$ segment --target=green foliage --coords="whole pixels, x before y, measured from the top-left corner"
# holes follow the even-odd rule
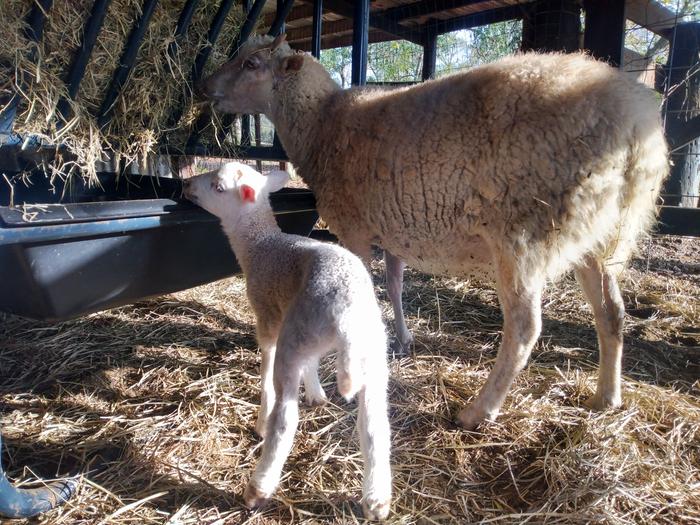
[[[403,40],[401,41],[392,41],[370,44],[368,51],[368,80],[378,82],[417,81],[421,79],[422,61],[423,50],[421,46]]]
[[[320,60],[322,64],[331,74],[334,79],[343,87],[347,87],[350,85],[352,57],[352,52],[351,47],[337,48],[322,50]]]

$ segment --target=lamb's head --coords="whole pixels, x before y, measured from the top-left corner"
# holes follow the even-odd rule
[[[282,188],[290,178],[287,172],[278,170],[270,172],[267,176],[263,175],[247,165],[235,161],[224,165],[219,170],[213,171],[183,181],[183,188],[185,197],[221,219],[228,219],[253,210],[262,206],[270,207],[267,195]]]
[[[305,59],[304,54],[295,53],[285,41],[285,35],[281,35],[273,40],[271,36],[255,36],[243,45],[235,58],[222,66],[203,82],[203,92],[210,99],[217,110],[227,113],[249,114],[258,113],[269,113],[273,99],[273,86],[288,76],[298,72],[302,67]]]

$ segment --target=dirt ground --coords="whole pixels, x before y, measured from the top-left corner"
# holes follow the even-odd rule
[[[543,300],[543,333],[528,365],[515,382],[499,420],[471,434],[452,425],[453,414],[475,396],[490,370],[500,339],[501,320],[494,290],[486,283],[433,277],[407,271],[405,301],[409,325],[417,339],[409,356],[391,358],[390,409],[395,498],[390,523],[700,523],[700,239],[660,237],[644,246],[621,282],[627,310],[623,370],[623,407],[593,414],[582,404],[595,387],[597,350],[590,312],[571,276],[548,288]],[[259,396],[259,359],[241,276],[59,324],[41,323],[0,314],[0,423],[5,445],[2,458],[12,479],[26,481],[38,476],[79,475],[78,494],[66,505],[28,523],[73,524],[356,523],[360,518],[361,462],[354,425],[356,408],[338,396],[330,363],[324,364],[321,377],[331,403],[319,408],[302,408],[300,428],[277,497],[264,509],[251,513],[242,506],[241,492],[260,453],[260,440],[252,433]],[[391,319],[380,261],[372,272],[389,327]]]

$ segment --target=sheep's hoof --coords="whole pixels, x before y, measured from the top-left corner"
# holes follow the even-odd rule
[[[585,401],[584,405],[590,409],[596,411],[603,411],[607,409],[616,408],[621,405],[621,395],[617,395],[607,396],[596,393]]]
[[[260,507],[266,503],[272,495],[264,492],[253,484],[249,483],[246,488],[243,497],[245,506],[249,509],[255,509]]]
[[[319,393],[321,394],[312,395],[308,393],[305,394],[305,404],[310,407],[316,407],[325,405],[328,401],[327,397],[324,392]]]
[[[364,518],[368,520],[382,520],[387,518],[390,511],[391,500],[389,499],[380,501],[372,496],[363,500],[362,505]]]
[[[411,347],[413,343],[413,337],[409,338],[406,342],[401,342],[397,336],[390,342],[390,349],[392,357],[397,358],[404,357],[408,356]]]
[[[483,423],[495,419],[495,415],[491,416],[480,411],[475,410],[472,406],[468,406],[459,412],[455,421],[456,424],[463,429],[469,431],[474,431]]]

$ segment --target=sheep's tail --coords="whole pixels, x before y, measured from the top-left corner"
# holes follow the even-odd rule
[[[669,171],[668,149],[662,129],[656,115],[655,121],[648,126],[638,126],[634,131],[634,141],[630,150],[625,177],[625,184],[620,196],[620,219],[616,234],[611,240],[606,256],[607,266],[622,268],[636,248],[641,237],[647,234],[655,222],[657,215],[657,202],[662,184]]]

